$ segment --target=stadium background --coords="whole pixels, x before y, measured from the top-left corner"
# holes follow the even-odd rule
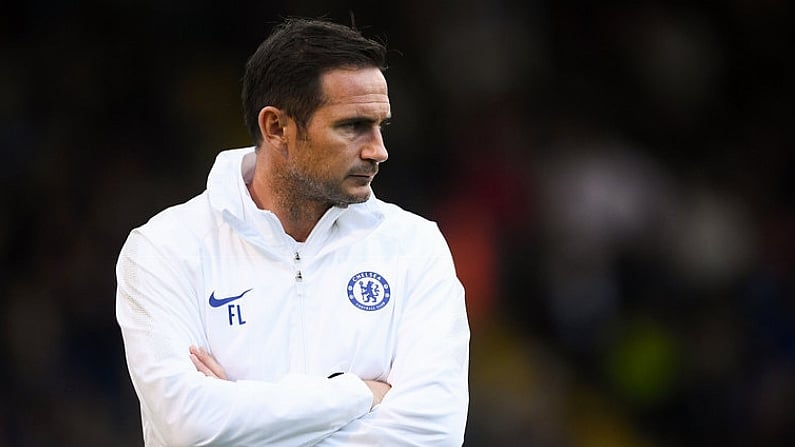
[[[280,16],[322,16],[349,23],[351,10],[365,35],[384,39],[392,50],[388,75],[394,118],[386,136],[390,158],[374,184],[378,196],[437,220],[448,237],[467,291],[472,330],[471,405],[465,446],[594,446],[789,445],[795,438],[795,347],[793,161],[792,7],[785,0],[708,2],[401,1],[391,2],[306,1],[290,6],[268,2],[34,0],[3,3],[0,18],[0,252],[2,256],[0,331],[0,446],[141,446],[137,403],[126,373],[120,335],[113,316],[116,255],[128,231],[161,209],[199,193],[217,150],[249,144],[239,109],[239,81],[245,60]]]

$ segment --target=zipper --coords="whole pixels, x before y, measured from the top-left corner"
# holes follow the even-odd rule
[[[303,281],[303,276],[300,263],[301,259],[300,255],[298,251],[296,251],[295,254],[294,258],[296,270],[295,281],[299,284]]]
[[[297,299],[298,299],[299,319],[300,326],[299,330],[301,359],[297,362],[302,366],[304,373],[307,373],[305,333],[305,319],[303,279],[303,275],[301,267],[301,258],[300,254],[297,250],[294,255],[295,276]]]

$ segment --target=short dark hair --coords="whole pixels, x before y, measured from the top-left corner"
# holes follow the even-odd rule
[[[262,42],[247,62],[243,79],[242,98],[245,123],[256,145],[262,142],[257,116],[262,108],[270,105],[285,111],[298,125],[300,130],[305,130],[311,116],[323,102],[320,80],[322,74],[336,68],[350,67],[355,68],[376,67],[383,71],[386,69],[386,49],[383,44],[364,37],[359,31],[353,28],[319,19],[289,18],[275,27],[268,38]]]

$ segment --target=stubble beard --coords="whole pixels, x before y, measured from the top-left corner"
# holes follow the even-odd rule
[[[341,182],[328,179],[320,179],[294,167],[290,167],[283,172],[280,190],[282,204],[295,219],[306,213],[313,213],[319,210],[324,211],[333,206],[344,208],[352,204],[362,203],[368,200],[371,194],[369,190],[365,193],[359,194],[346,193],[342,188]]]

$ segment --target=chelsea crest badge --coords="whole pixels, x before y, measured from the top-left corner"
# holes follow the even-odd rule
[[[349,280],[347,288],[347,294],[350,301],[353,305],[362,310],[369,311],[375,311],[383,308],[389,301],[391,293],[390,287],[387,281],[380,274],[372,272],[362,272],[355,275]]]

